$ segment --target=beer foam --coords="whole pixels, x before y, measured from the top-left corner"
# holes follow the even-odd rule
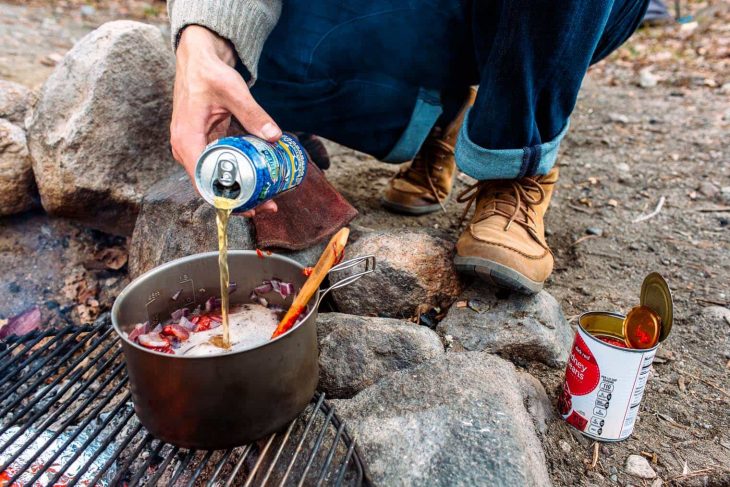
[[[182,343],[180,348],[175,351],[175,355],[194,356],[211,356],[257,346],[269,341],[279,321],[278,313],[259,304],[245,304],[232,307],[229,317],[231,349],[220,348],[210,343],[211,338],[222,334],[222,327],[200,332],[191,333],[189,339]]]

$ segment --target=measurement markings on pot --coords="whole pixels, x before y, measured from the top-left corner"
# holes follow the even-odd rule
[[[0,343],[0,368],[3,372],[0,389],[3,400],[0,418],[0,484],[41,485],[239,485],[361,485],[363,477],[362,465],[352,439],[322,395],[318,395],[302,414],[281,431],[255,443],[223,451],[190,450],[173,446],[152,437],[137,420],[127,390],[127,380],[119,338],[112,334],[108,321],[101,320],[93,326],[70,326],[54,332],[44,331]]]

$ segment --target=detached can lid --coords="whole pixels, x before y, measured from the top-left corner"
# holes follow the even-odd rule
[[[664,278],[659,274],[655,272],[648,275],[644,280],[641,287],[640,300],[640,304],[654,311],[661,319],[661,326],[659,342],[664,341],[669,335],[672,327],[673,319],[673,302],[671,292]]]

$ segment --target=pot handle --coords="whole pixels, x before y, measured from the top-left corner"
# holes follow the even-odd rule
[[[321,301],[330,291],[344,287],[358,280],[365,275],[372,273],[375,269],[376,265],[376,260],[374,255],[369,255],[355,258],[344,261],[332,267],[329,272],[328,275],[333,272],[340,271],[354,267],[364,262],[365,264],[365,269],[349,276],[333,284],[320,292],[316,305],[318,307]]]

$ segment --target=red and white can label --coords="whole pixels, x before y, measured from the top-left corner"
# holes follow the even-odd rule
[[[625,349],[607,344],[579,327],[567,365],[563,390],[558,402],[558,408],[561,415],[568,423],[586,435],[599,440],[614,441],[625,439],[632,433],[645,387],[656,351],[656,347],[646,350]]]

